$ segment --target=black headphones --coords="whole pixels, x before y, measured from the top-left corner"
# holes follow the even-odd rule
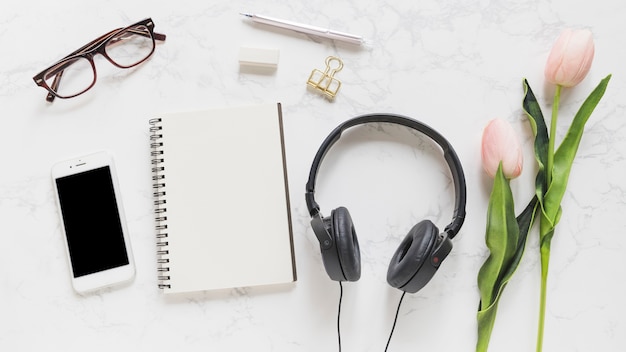
[[[388,269],[387,280],[392,287],[414,294],[429,282],[452,248],[451,239],[455,237],[464,222],[466,199],[466,186],[462,166],[453,148],[443,136],[425,124],[403,116],[391,114],[368,114],[348,120],[335,128],[323,142],[314,158],[306,188],[305,199],[309,213],[312,218],[311,225],[320,245],[324,266],[329,277],[335,281],[357,281],[361,275],[360,253],[358,241],[353,223],[348,210],[344,207],[335,208],[329,217],[323,217],[320,212],[320,208],[314,199],[315,183],[320,164],[328,151],[338,140],[345,130],[354,126],[369,123],[389,123],[402,125],[420,132],[435,141],[442,149],[453,179],[455,195],[455,206],[452,222],[445,227],[444,233],[440,234],[438,228],[429,220],[424,220],[415,225],[408,233],[393,256]]]

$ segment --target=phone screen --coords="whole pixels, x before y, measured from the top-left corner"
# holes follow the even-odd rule
[[[123,235],[122,226],[112,180],[110,166],[99,168],[59,178],[55,181],[57,186],[61,211],[63,219],[74,277],[79,277],[130,264]]]

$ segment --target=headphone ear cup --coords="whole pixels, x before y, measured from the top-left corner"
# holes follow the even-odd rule
[[[319,213],[311,220],[311,225],[316,236],[320,244],[321,255],[325,270],[331,280],[338,281],[345,281],[345,277],[343,273],[336,248],[336,243],[332,228],[332,222],[330,217],[321,217]]]
[[[339,207],[331,212],[331,217],[332,233],[334,238],[337,254],[343,275],[345,281],[358,281],[361,275],[360,250],[358,241],[353,223],[349,211],[344,207]]]
[[[414,226],[409,232],[393,255],[388,269],[387,278],[388,283],[393,287],[407,292],[414,293],[423,287],[432,277],[437,268],[430,264],[431,255],[436,247],[439,236],[439,231],[435,225],[429,220],[423,220]]]

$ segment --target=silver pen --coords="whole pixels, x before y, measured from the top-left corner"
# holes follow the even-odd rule
[[[239,13],[255,22],[269,25],[294,31],[331,39],[357,45],[363,45],[365,41],[362,36],[336,31],[321,27],[298,23],[291,21],[274,18],[262,15],[243,13]]]

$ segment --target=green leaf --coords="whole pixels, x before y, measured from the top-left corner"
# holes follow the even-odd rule
[[[544,201],[544,196],[548,190],[547,179],[547,172],[553,172],[550,170],[546,170],[547,166],[549,138],[548,129],[539,104],[527,80],[524,78],[524,98],[522,104],[524,110],[527,116],[535,137],[534,142],[534,148],[535,156],[538,166],[538,171],[535,182],[536,193],[541,211],[541,229],[540,234],[544,234],[549,233],[551,229],[555,226],[554,220],[549,217],[546,211]]]
[[[553,226],[557,225],[560,214],[560,205],[566,189],[573,162],[581,140],[585,125],[595,108],[598,104],[605,92],[611,76],[610,74],[602,80],[585,101],[577,112],[571,125],[561,144],[556,151],[554,156],[553,177],[552,182],[544,196],[544,205],[547,218],[551,220]]]
[[[534,144],[535,157],[539,168],[536,178],[536,193],[541,203],[547,189],[546,178],[546,172],[549,138],[547,127],[539,104],[527,80],[525,78],[523,82],[524,88],[524,97],[522,105],[527,116],[535,137]]]
[[[494,180],[494,185],[490,199],[488,214],[486,237],[487,245],[490,251],[490,255],[480,269],[478,277],[478,284],[481,294],[481,300],[477,314],[478,328],[478,338],[476,351],[486,352],[495,321],[498,302],[505,287],[516,270],[524,252],[527,236],[534,219],[537,207],[537,196],[533,198],[518,217],[514,218],[514,204],[509,182],[503,175],[500,168]]]
[[[481,304],[490,305],[497,293],[498,285],[501,281],[508,263],[514,255],[518,243],[519,235],[519,229],[516,223],[514,209],[514,203],[509,181],[503,174],[501,163],[494,178],[494,182],[489,202],[487,218],[486,241],[487,246],[490,251],[490,255],[480,270],[478,276],[478,284],[481,295]]]
[[[523,211],[518,215],[516,219],[519,230],[519,238],[516,252],[510,263],[504,276],[504,283],[508,282],[514,273],[521,259],[525,249],[525,246],[528,233],[534,221],[538,202],[537,196],[534,196]]]
[[[487,351],[493,327],[495,323],[497,308],[498,300],[494,301],[487,309],[481,310],[477,314],[478,330],[478,338],[476,348],[476,352],[485,352]]]

